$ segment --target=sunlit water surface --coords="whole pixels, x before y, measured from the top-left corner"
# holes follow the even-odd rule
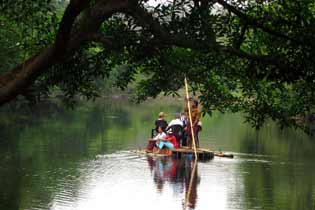
[[[150,102],[139,105],[130,104],[124,100],[119,100],[82,104],[76,109],[71,111],[49,104],[34,111],[24,110],[15,111],[1,110],[0,151],[0,209],[8,210],[13,209],[91,210],[106,209],[201,209],[232,210],[241,209],[252,210],[256,209],[277,210],[315,210],[315,139],[307,136],[301,132],[287,129],[282,131],[273,124],[268,124],[259,132],[244,124],[241,116],[233,114],[216,114],[211,117],[203,118],[203,130],[200,135],[202,146],[218,150],[229,151],[235,154],[235,159],[217,158],[207,162],[199,162],[196,166],[189,157],[181,160],[159,157],[149,157],[131,151],[145,146],[156,115],[161,111],[166,112],[168,121],[177,111],[181,111],[181,102],[174,101]]]

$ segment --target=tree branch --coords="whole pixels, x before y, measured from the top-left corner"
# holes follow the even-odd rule
[[[274,65],[281,69],[285,69],[289,68],[285,61],[281,58],[277,56],[261,55],[254,54],[250,54],[242,50],[231,47],[225,47],[221,46],[221,50],[230,54],[235,55],[241,58],[243,58],[254,61],[264,64],[270,65]]]
[[[235,45],[236,50],[237,49],[241,49],[240,48],[245,39],[245,34],[247,30],[248,25],[247,27],[246,23],[241,29],[240,37],[238,39]]]
[[[65,11],[59,26],[55,41],[55,51],[57,56],[60,57],[64,52],[67,47],[68,42],[70,38],[70,36],[72,29],[73,24],[78,15],[89,5],[90,0],[70,0],[70,4],[66,7]]]
[[[130,15],[134,17],[138,24],[144,28],[146,28],[160,40],[164,43],[162,44],[173,46],[171,45],[185,47],[193,49],[203,50],[211,48],[216,48],[218,44],[213,40],[211,41],[207,40],[208,42],[203,44],[201,40],[196,40],[190,39],[181,34],[174,35],[169,33],[159,22],[159,21],[152,16],[147,10],[137,5],[127,11]]]
[[[258,28],[267,33],[274,36],[286,39],[298,44],[303,45],[301,42],[287,35],[280,32],[274,30],[270,28],[265,26],[264,23],[259,20],[248,16],[236,8],[229,4],[224,0],[218,0],[216,1],[226,9],[234,14],[244,21],[246,25],[251,26],[255,28]]]
[[[125,8],[128,4],[128,0],[100,0],[93,8],[93,16],[88,19],[82,19],[78,25],[82,25],[76,31],[71,33],[71,29],[66,28],[66,26],[72,27],[74,20],[86,6],[85,0],[72,0],[72,4],[63,18],[59,28],[55,43],[48,47],[42,50],[37,54],[28,59],[9,72],[2,75],[0,75],[0,105],[1,105],[13,99],[18,95],[22,93],[22,91],[32,85],[37,78],[53,65],[61,61],[59,58],[69,56],[83,44],[84,42],[89,40],[88,34],[97,30],[101,23],[107,17],[109,17],[113,14]],[[74,4],[80,7],[78,8],[73,8]],[[65,43],[65,47],[61,45]]]
[[[286,61],[278,56],[261,55],[251,54],[248,53],[239,49],[234,48],[221,45],[214,40],[205,42],[201,40],[194,40],[186,37],[182,35],[175,35],[168,33],[160,23],[150,14],[143,8],[138,6],[129,11],[132,16],[138,20],[138,22],[142,27],[147,28],[156,36],[155,38],[160,40],[164,45],[175,46],[189,48],[201,51],[208,52],[214,50],[225,52],[239,57],[258,62],[265,64],[277,66],[278,68],[283,69],[289,68]]]
[[[115,49],[116,47],[113,42],[113,38],[109,36],[107,36],[103,34],[95,32],[96,33],[91,33],[87,35],[85,40],[87,41],[91,41],[100,43],[109,48],[110,49]]]

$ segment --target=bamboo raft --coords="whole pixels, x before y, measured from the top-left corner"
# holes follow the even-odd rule
[[[186,148],[187,147],[183,147],[181,148],[173,149],[172,152],[172,156],[176,158],[181,158],[183,156],[188,155],[192,155],[193,158],[195,153],[194,149]],[[215,155],[215,153],[209,150],[200,148],[197,148],[196,153],[198,157],[199,160],[203,160],[204,161],[213,159]]]
[[[174,150],[164,149],[160,150],[160,152],[159,153],[149,152],[144,151],[146,150],[141,150],[135,151],[133,152],[145,154],[152,156],[171,156],[177,159],[179,159],[183,157],[188,156],[194,157],[194,149],[186,147],[180,147],[182,148],[172,149]],[[202,148],[197,148],[196,152],[199,160],[204,161],[210,160],[214,158],[214,156],[228,158],[232,158],[234,157],[233,154],[227,154],[220,152],[215,152],[208,149]]]
[[[232,154],[225,154],[221,152],[214,152],[208,149],[201,148],[197,148],[196,145],[195,137],[194,133],[194,129],[190,129],[191,133],[192,141],[193,148],[186,147],[182,147],[173,149],[161,149],[157,154],[156,152],[143,150],[146,154],[154,156],[171,156],[175,158],[181,158],[182,156],[186,156],[188,155],[196,158],[194,159],[196,160],[200,160],[204,161],[206,160],[210,160],[214,158],[214,156],[230,158],[234,158]],[[189,116],[190,128],[193,128],[191,109],[190,102],[189,103],[188,83],[186,77],[185,78],[185,87],[187,104]],[[153,140],[149,140],[149,142],[151,141]]]

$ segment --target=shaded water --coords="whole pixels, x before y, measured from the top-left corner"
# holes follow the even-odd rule
[[[203,130],[200,134],[201,146],[218,150],[231,151],[237,155],[234,159],[216,158],[208,162],[199,162],[191,183],[191,190],[187,199],[189,182],[192,175],[192,163],[190,159],[178,160],[166,158],[152,158],[130,152],[130,150],[144,147],[156,115],[161,111],[168,113],[168,121],[176,111],[181,111],[181,103],[175,104],[174,101],[150,102],[139,105],[133,105],[123,100],[82,104],[74,111],[66,111],[54,106],[39,108],[30,113],[26,111],[10,112],[4,109],[0,111],[0,209],[8,210],[19,209],[52,209],[56,210],[77,209],[182,209],[187,201],[192,209],[214,209],[230,210],[234,209],[315,210],[315,139],[306,136],[301,132],[287,129],[282,131],[272,124],[268,124],[259,132],[242,123],[243,119],[237,114],[215,114],[211,117],[203,118]]]

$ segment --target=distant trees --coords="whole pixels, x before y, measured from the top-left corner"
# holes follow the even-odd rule
[[[91,98],[98,94],[94,79],[108,77],[114,67],[122,66],[115,82],[118,87],[124,88],[140,74],[143,79],[137,81],[137,97],[139,101],[156,96],[160,93],[173,94],[183,86],[183,77],[187,76],[194,91],[198,92],[205,112],[210,113],[214,110],[244,112],[251,123],[258,128],[268,119],[276,120],[283,126],[297,125],[294,116],[302,116],[314,111],[315,81],[314,63],[315,51],[315,3],[307,0],[294,1],[286,0],[257,0],[243,1],[223,0],[167,1],[154,7],[148,1],[130,0],[77,0],[63,1],[11,0],[1,2],[1,25],[5,24],[6,28],[0,28],[1,54],[0,105],[10,101],[20,94],[29,95],[49,93],[52,87],[58,86],[69,100],[78,94]],[[11,33],[12,28],[23,34],[23,39],[16,33]],[[12,69],[12,63],[18,64]],[[18,10],[20,4],[25,6]],[[8,53],[12,47],[15,51]]]

